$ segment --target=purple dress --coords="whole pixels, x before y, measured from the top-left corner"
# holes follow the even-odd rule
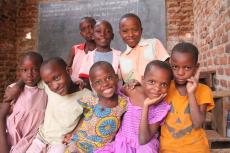
[[[129,100],[128,105],[128,109],[124,116],[121,127],[120,127],[119,131],[116,136],[115,141],[114,141],[106,146],[95,151],[95,153],[157,153],[159,147],[158,134],[155,135],[147,144],[143,145],[139,145],[138,138],[139,126],[141,118],[142,108],[138,106],[133,106]],[[170,105],[163,101],[156,105],[152,105],[149,110],[148,121],[149,119],[149,124],[152,124],[158,122],[163,123],[163,120],[167,114],[170,108]]]

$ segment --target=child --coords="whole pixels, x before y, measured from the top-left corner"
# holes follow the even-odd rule
[[[146,68],[144,74],[142,78],[142,86],[137,86],[133,89],[128,89],[128,95],[130,96],[130,100],[128,104],[128,109],[123,118],[122,125],[116,137],[114,142],[103,148],[96,151],[95,153],[157,153],[159,147],[158,134],[158,130],[164,119],[170,107],[166,102],[162,100],[165,96],[169,87],[170,82],[172,75],[171,69],[168,64],[158,60],[156,60],[149,63]]]
[[[174,79],[171,83],[169,91],[166,100],[171,105],[171,109],[166,119],[164,124],[161,129],[160,146],[160,153],[167,153],[171,152],[176,153],[208,153],[210,152],[208,143],[205,131],[201,128],[205,120],[206,111],[211,110],[214,106],[214,104],[211,89],[205,85],[198,83],[199,76],[199,72],[197,70],[199,66],[198,59],[198,49],[192,44],[183,42],[178,44],[173,48],[171,57],[170,59],[170,63],[173,71]]]
[[[10,109],[10,103],[2,102],[4,103],[0,103],[0,152],[3,153],[9,153],[10,147],[7,142],[6,124],[6,118],[8,113]]]
[[[120,71],[123,81],[127,82],[133,79],[137,80],[137,81],[141,82],[141,76],[143,76],[146,65],[151,61],[156,59],[159,60],[163,61],[168,60],[169,56],[167,52],[159,40],[154,38],[155,39],[145,39],[141,38],[142,32],[142,26],[140,18],[136,15],[131,13],[128,13],[121,17],[119,25],[119,31],[120,35],[123,40],[127,45],[127,48],[125,52],[121,54],[120,63]]]
[[[119,59],[121,52],[110,48],[110,43],[113,39],[114,37],[113,30],[111,25],[108,21],[104,20],[100,20],[102,21],[98,21],[94,27],[94,40],[96,44],[96,49],[93,51],[87,54],[82,63],[83,66],[84,64],[84,67],[81,67],[79,74],[79,77],[88,79],[89,77],[89,70],[91,66],[95,63],[99,61],[106,61],[110,63],[113,67],[115,71],[116,74],[117,72],[119,63]]]
[[[85,42],[86,43],[83,43],[76,45],[73,46],[69,56],[68,65],[72,70],[71,79],[75,82],[79,80],[79,71],[82,65],[82,61],[84,57],[85,57],[87,53],[95,49],[96,46],[94,41],[93,38],[93,28],[96,23],[95,19],[91,17],[85,17],[80,20],[79,28],[80,30],[80,35],[84,38]]]
[[[19,62],[19,76],[21,80],[25,83],[25,88],[16,101],[13,105],[13,110],[11,114],[7,119],[7,129],[8,133],[7,135],[9,143],[11,147],[10,152],[13,153],[25,153],[28,148],[31,144],[33,140],[37,133],[38,129],[42,123],[44,119],[45,112],[47,101],[47,96],[44,90],[37,88],[37,84],[40,80],[40,67],[43,61],[43,59],[41,55],[35,52],[28,52],[21,55]]]
[[[92,84],[92,87],[98,95],[93,95],[85,97],[77,101],[84,107],[84,117],[75,131],[71,141],[66,152],[69,153],[75,152],[80,153],[92,153],[96,149],[105,145],[106,143],[111,142],[116,133],[119,128],[122,114],[126,111],[126,102],[127,104],[126,97],[121,96],[117,92],[117,85],[118,79],[112,66],[112,65],[107,62],[103,61],[99,61],[94,64],[91,68],[89,72],[90,80]]]
[[[62,143],[64,139],[64,135],[72,131],[76,126],[78,124],[79,118],[82,113],[83,109],[76,101],[77,98],[85,95],[87,92],[86,90],[80,91],[77,85],[73,83],[67,70],[67,66],[63,59],[59,58],[52,58],[42,64],[40,72],[41,72],[41,76],[43,80],[48,86],[48,87],[44,84],[46,92],[48,96],[48,104],[46,109],[44,123],[40,128],[36,138],[30,147],[27,151],[27,153],[39,153],[43,151],[50,153],[63,153],[66,146]]]

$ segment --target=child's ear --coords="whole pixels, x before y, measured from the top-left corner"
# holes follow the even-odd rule
[[[70,76],[72,73],[72,68],[68,66],[66,67],[66,71]]]
[[[111,40],[115,39],[114,38],[114,33],[112,33],[112,39]]]
[[[141,84],[143,84],[144,80],[144,76],[141,76]]]

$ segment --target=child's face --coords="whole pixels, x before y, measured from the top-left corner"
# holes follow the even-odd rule
[[[20,72],[20,76],[24,83],[29,86],[36,86],[40,79],[40,63],[37,62],[39,61],[34,60],[29,57],[25,57],[21,62],[19,68]]]
[[[120,21],[119,26],[119,31],[120,35],[123,40],[129,47],[134,48],[139,42],[141,38],[142,32],[142,28],[140,24],[136,18],[132,17],[127,17],[129,18],[124,18]]]
[[[62,96],[63,96],[69,93],[69,89],[71,84],[71,79],[67,70],[61,68],[59,65],[51,63],[49,63],[45,65],[41,68],[41,77],[44,81],[49,87],[51,90],[52,91]]]
[[[101,21],[101,22],[95,25],[94,30],[94,40],[96,44],[97,48],[103,48],[110,47],[110,43],[112,40],[114,36],[113,31],[109,24],[105,21]]]
[[[176,84],[181,85],[185,85],[187,83],[187,79],[188,79],[193,76],[196,72],[196,71],[199,66],[199,64],[195,62],[191,53],[188,53],[174,52],[171,57],[170,60],[170,64],[172,68],[173,72],[174,79]]]
[[[102,67],[96,67],[93,71],[91,76],[90,74],[90,81],[91,79],[93,89],[94,89],[99,97],[110,98],[115,94],[117,87],[117,83],[118,79],[114,72],[109,69],[105,66],[100,66]]]
[[[143,77],[142,78],[142,85],[144,89],[144,91],[147,97],[151,99],[159,97],[162,94],[166,94],[170,84],[170,72],[164,69],[160,68],[156,66],[153,66],[147,74]]]
[[[93,29],[94,25],[88,20],[83,20],[82,22],[81,20],[80,27],[80,33],[83,38],[87,41],[92,41],[93,39]]]

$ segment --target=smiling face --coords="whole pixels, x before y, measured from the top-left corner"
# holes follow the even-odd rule
[[[39,62],[36,60],[28,56],[26,57],[24,57],[20,63],[19,68],[19,74],[24,83],[29,86],[36,86],[40,79],[40,68],[41,62]]]
[[[176,51],[172,53],[170,60],[170,62],[173,72],[175,83],[179,85],[185,85],[187,83],[187,79],[188,79],[193,76],[196,72],[199,66],[199,64],[195,62],[195,61],[191,53],[187,53],[179,52]]]
[[[83,19],[80,23],[79,27],[80,29],[80,33],[83,38],[87,41],[93,41],[93,28],[95,23],[89,19]]]
[[[62,68],[62,67],[57,64],[53,63],[47,63],[41,67],[41,77],[44,81],[49,87],[51,90],[52,91],[62,96],[69,94],[69,91],[71,83],[71,79],[67,70]]]
[[[171,77],[170,71],[156,66],[152,66],[149,72],[148,71],[144,77],[142,77],[142,83],[144,91],[147,97],[151,98],[150,99],[159,97],[162,93],[163,94],[167,93],[168,88],[169,88]]]
[[[109,69],[108,67],[104,65],[100,65],[100,66],[95,67],[90,74],[90,81],[91,79],[93,89],[94,89],[99,97],[107,98],[108,99],[112,97],[115,93],[117,89],[117,85],[118,79],[116,75],[113,70]]]
[[[94,42],[95,40],[97,50],[103,50],[101,51],[110,49],[110,42],[113,40],[114,36],[112,27],[109,22],[103,20],[96,23],[96,24],[94,28]]]
[[[121,20],[119,24],[119,31],[120,35],[123,40],[129,47],[134,48],[139,42],[141,38],[142,33],[142,29],[141,24],[135,17],[126,17],[122,19]]]

